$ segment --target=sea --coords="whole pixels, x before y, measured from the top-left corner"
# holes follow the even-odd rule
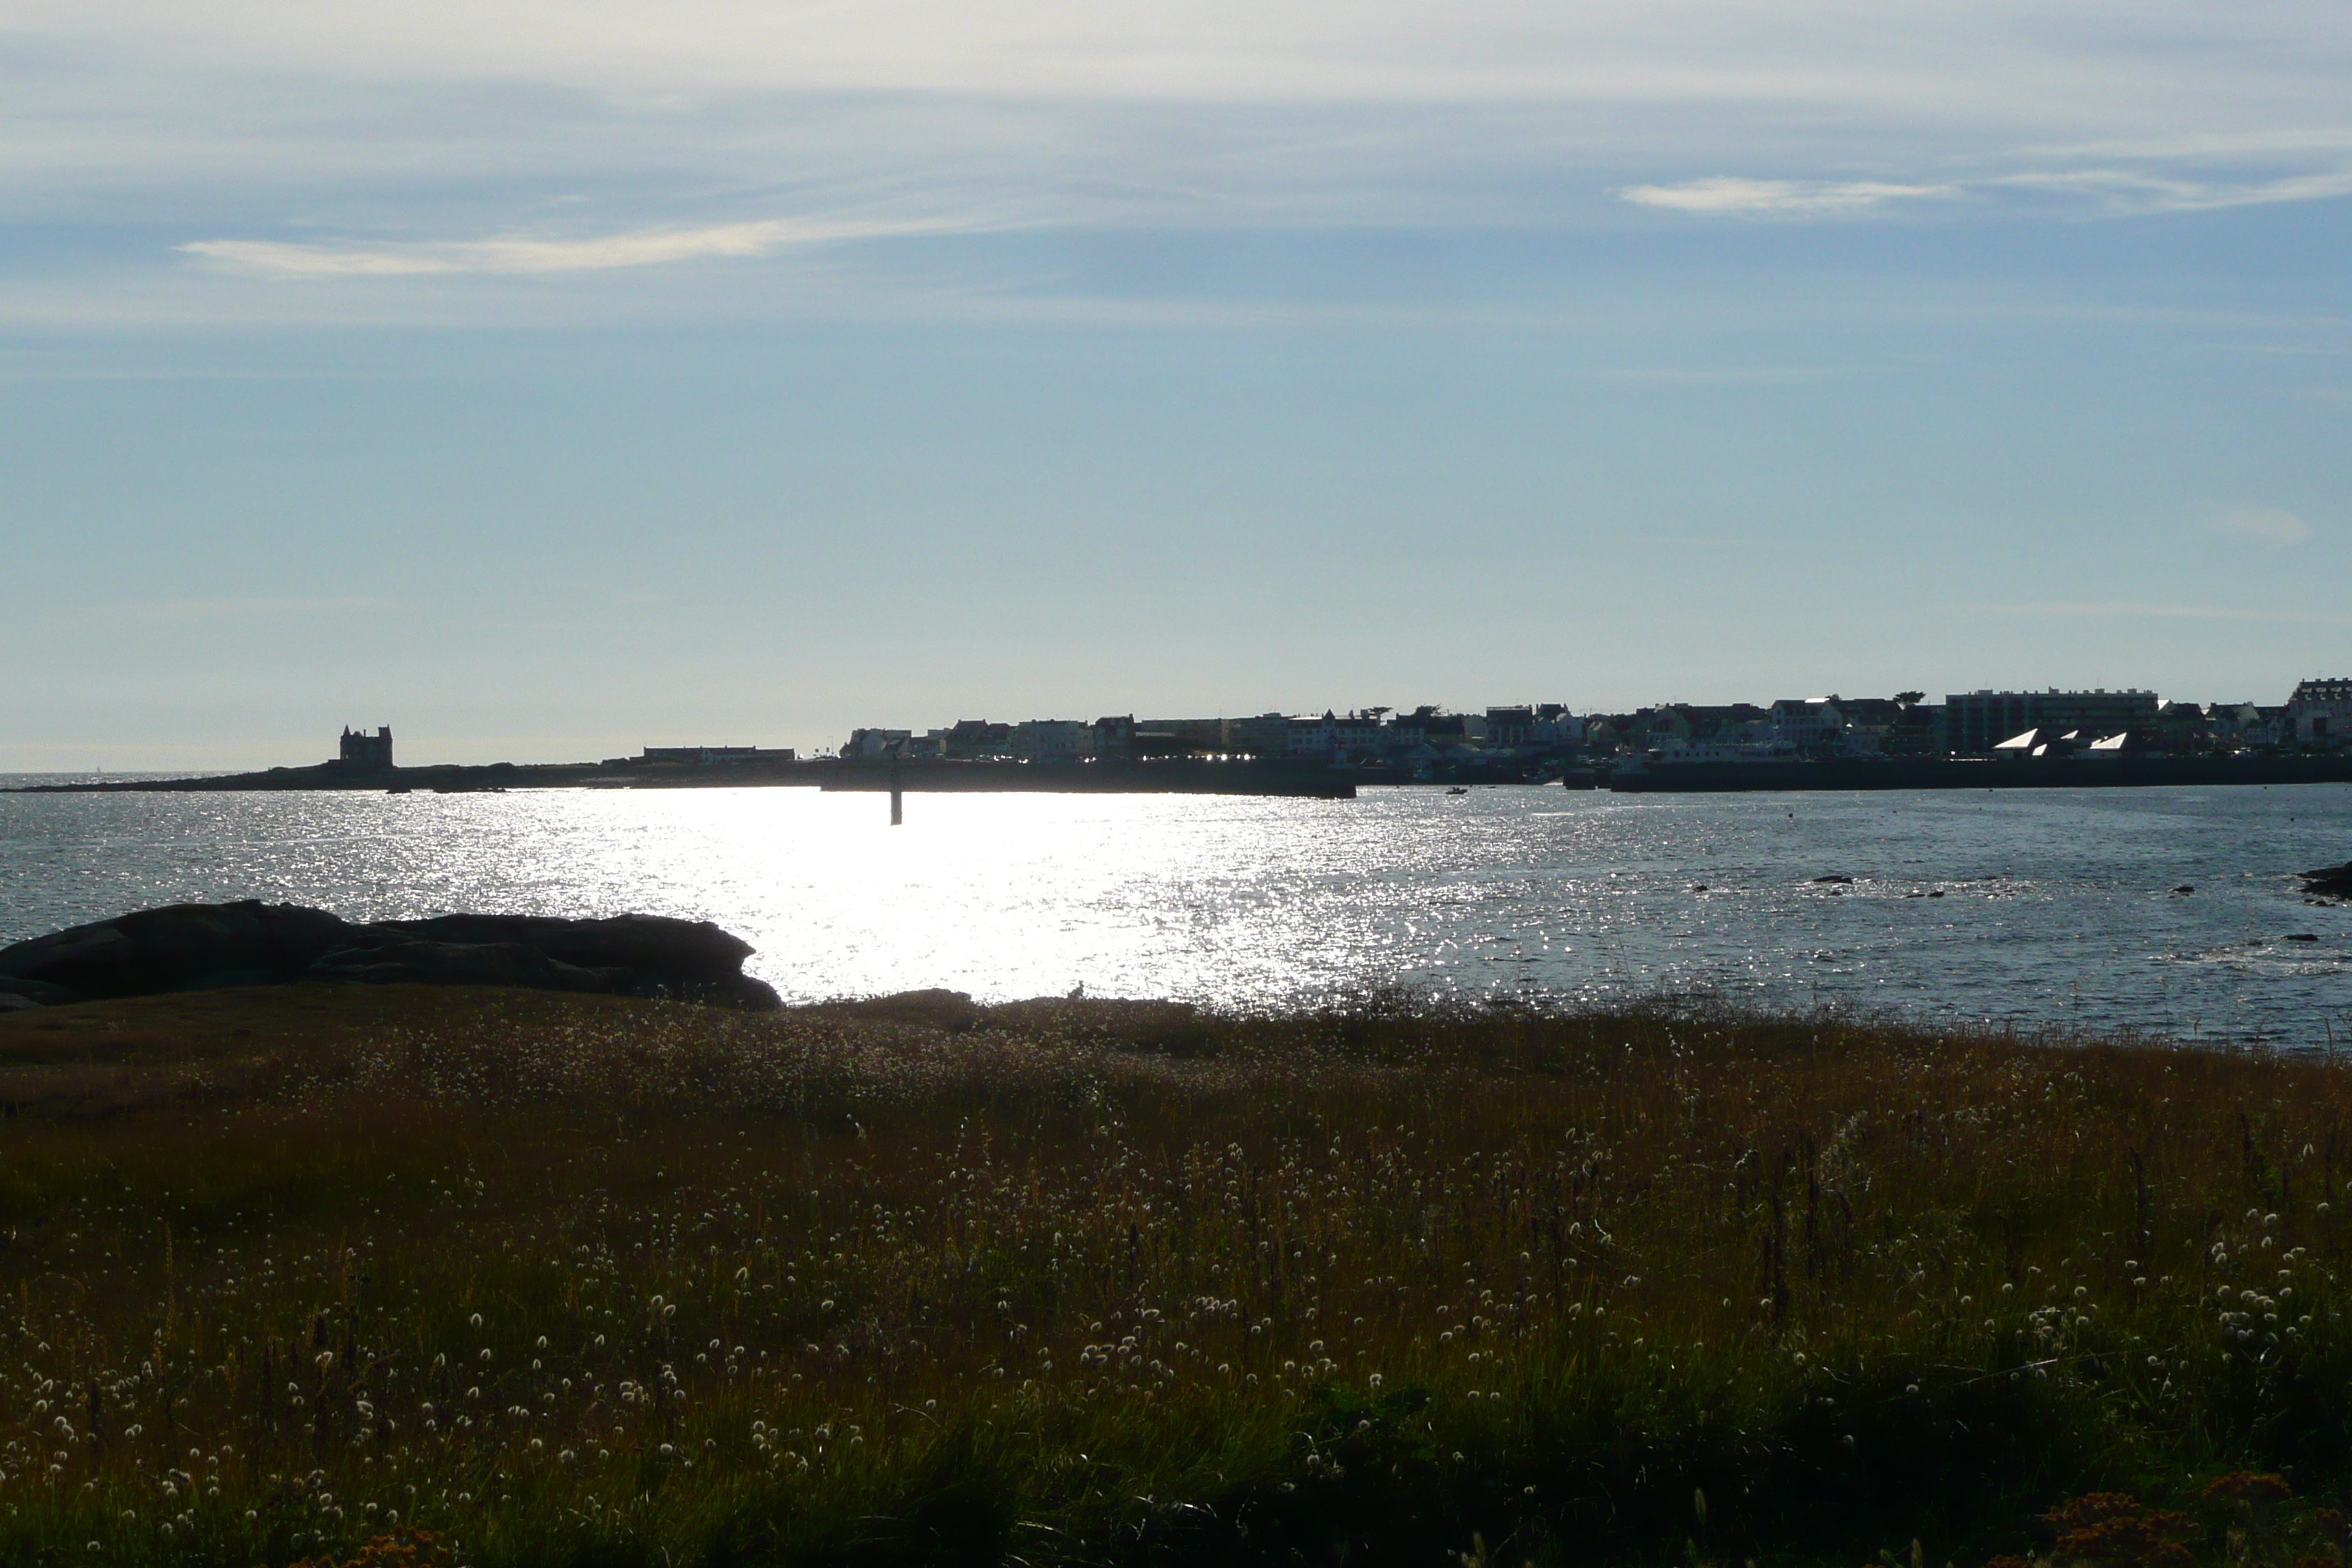
[[[757,947],[746,967],[796,1001],[948,987],[986,1001],[1062,994],[1171,998],[1236,1009],[1323,1005],[1388,987],[1483,1005],[1584,1007],[1669,998],[1988,1024],[2034,1033],[2137,1036],[2322,1050],[2352,1046],[2352,907],[2307,902],[2292,873],[2352,858],[2352,784],[2050,791],[1616,795],[1549,787],[1369,788],[1352,801],[1167,795],[908,795],[904,826],[890,826],[886,796],[791,788],[520,791],[504,795],[317,793],[0,795],[0,942],[165,902],[251,899],[315,904],[356,921],[472,910],[594,916],[633,911],[710,920]]]

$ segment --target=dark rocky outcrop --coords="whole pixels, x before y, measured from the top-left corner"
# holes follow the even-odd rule
[[[2314,897],[2352,899],[2352,860],[2339,866],[2317,868],[2299,874],[2305,885],[2304,892]]]
[[[13,1005],[48,1005],[72,1000],[71,994],[61,987],[37,980],[0,977],[0,1008]]]
[[[715,981],[740,974],[742,962],[755,951],[750,944],[710,923],[635,914],[586,921],[550,917],[456,914],[415,921],[381,922],[362,929],[415,942],[449,944],[509,944],[532,948],[561,963],[585,968],[630,968]]]
[[[709,922],[634,914],[602,919],[473,915],[352,924],[325,910],[247,901],[222,905],[180,905],[140,911],[0,948],[0,1008],[302,979],[500,985],[677,998],[766,1011],[780,1005],[772,989],[740,972],[751,946]]]

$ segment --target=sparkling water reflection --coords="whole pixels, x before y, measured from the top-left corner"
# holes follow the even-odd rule
[[[1591,1001],[1664,992],[1709,992],[1779,1004],[1850,1001],[1937,1016],[2168,1031],[2204,1038],[2352,1042],[2352,910],[2303,903],[2288,872],[2352,856],[2352,787],[1841,795],[1618,796],[1529,788],[1370,792],[1353,803],[1167,796],[910,795],[906,826],[891,830],[883,797],[781,789],[429,795],[0,795],[0,939],[10,940],[158,902],[253,897],[313,903],[361,919],[469,910],[593,914],[633,910],[711,919],[759,946],[751,968],[791,997],[815,998],[945,985],[991,999],[1066,992],[1181,997],[1235,1005],[1280,1004],[1374,983]]]

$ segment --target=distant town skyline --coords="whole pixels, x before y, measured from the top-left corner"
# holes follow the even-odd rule
[[[991,755],[1025,756],[1047,731],[1071,732],[1046,742],[1048,754],[1091,754],[1106,724],[1123,724],[1128,731],[1218,721],[1234,750],[1268,750],[1265,723],[1308,725],[1320,715],[1329,747],[1331,720],[1349,731],[1356,721],[1385,727],[1413,723],[1430,715],[1469,721],[1479,741],[1498,714],[1517,710],[1533,718],[1544,733],[1513,742],[1540,750],[1555,740],[1583,735],[1583,721],[1687,710],[1718,717],[1737,708],[1755,716],[1796,701],[1891,710],[1907,702],[1937,715],[1928,726],[1957,745],[1964,728],[1944,721],[1941,710],[1956,700],[2006,697],[2025,702],[1975,704],[1988,714],[1967,728],[1978,751],[2033,721],[2030,710],[2038,697],[2133,699],[2130,718],[2117,708],[2104,729],[2134,727],[2163,711],[2209,710],[2231,746],[2314,741],[2307,717],[2298,725],[2297,712],[2324,713],[2316,733],[2338,751],[2352,730],[2352,677],[2306,677],[2276,699],[2210,700],[2164,693],[2148,687],[1975,687],[1963,691],[1861,690],[1737,697],[1717,703],[1666,699],[1614,707],[1550,700],[1478,704],[1392,703],[1244,709],[1209,707],[1178,713],[1135,709],[1081,719],[1067,714],[1013,715],[1009,708],[932,721],[855,726],[845,744],[839,735],[779,742],[774,735],[677,736],[576,744],[571,752],[534,752],[525,739],[490,740],[484,752],[452,751],[444,737],[425,729],[401,753],[409,765],[594,762],[629,756],[668,762],[709,761],[721,753],[811,758],[831,755],[932,757],[962,754],[938,743],[950,732],[983,728],[1005,733]],[[343,726],[335,754],[347,763],[386,766],[392,755],[392,725]],[[152,764],[154,770],[235,771],[313,763],[316,736],[308,736],[268,758]],[[5,771],[81,773],[94,767],[144,773],[151,765],[116,762],[74,767]],[[1297,749],[1295,740],[1270,743],[1274,752]],[[893,737],[918,742],[903,749],[885,743]],[[2104,701],[2082,711],[2105,711]]]
[[[865,6],[238,0],[23,0],[8,11],[7,195],[0,200],[0,516],[13,592],[0,642],[0,769],[238,767],[310,752],[342,722],[393,723],[421,755],[561,758],[704,739],[813,747],[880,717],[1559,699],[1599,709],[1843,690],[2139,684],[2206,700],[2265,699],[2352,661],[2352,10],[2311,0],[1856,7],[1838,0],[1248,5],[1197,0],[1139,11],[893,0]]]

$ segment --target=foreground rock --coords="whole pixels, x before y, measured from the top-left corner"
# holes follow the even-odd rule
[[[2342,865],[2318,868],[2299,874],[2305,884],[2304,890],[2307,895],[2325,898],[2352,899],[2352,860]]]
[[[740,971],[752,947],[709,922],[633,914],[599,919],[473,915],[353,924],[319,909],[247,901],[219,905],[183,904],[132,913],[0,948],[0,1009],[186,990],[312,980],[501,985],[680,999],[764,1011],[780,1005],[773,989]]]

